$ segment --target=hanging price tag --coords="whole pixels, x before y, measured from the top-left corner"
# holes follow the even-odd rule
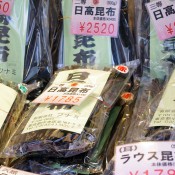
[[[175,175],[175,143],[173,142],[139,142],[141,143],[136,143],[118,146],[117,146],[116,150],[115,161],[115,175]]]
[[[14,2],[14,0],[0,0],[0,14],[3,15],[10,16],[13,6]]]
[[[118,37],[119,20],[120,10],[121,0],[73,0],[71,27],[71,30],[72,34],[83,35],[89,35],[106,36]]]
[[[175,36],[175,1],[173,0],[157,0],[146,4],[147,9],[153,22],[158,36],[160,40],[164,40]]]

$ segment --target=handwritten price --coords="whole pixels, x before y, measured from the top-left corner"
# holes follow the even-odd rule
[[[101,23],[95,22],[97,23],[87,22],[89,23],[83,22],[84,23],[80,22],[80,26],[79,28],[82,33],[87,32],[88,34],[92,34],[107,35],[113,35],[115,31],[115,28],[113,23]]]

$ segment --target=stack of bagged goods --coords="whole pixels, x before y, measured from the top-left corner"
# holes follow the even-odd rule
[[[26,115],[18,128],[14,132],[8,144],[4,149],[2,155],[7,158],[18,158],[24,156],[56,157],[61,159],[64,158],[71,157],[84,153],[83,157],[86,158],[86,153],[96,145],[101,135],[109,116],[109,114],[115,103],[119,98],[121,93],[127,88],[134,70],[132,68],[128,69],[128,73],[123,74],[115,69],[96,70],[94,69],[77,68],[77,66],[73,66],[68,69],[60,70],[51,81],[49,87],[37,98],[32,102],[41,104],[38,105],[34,104],[34,105]],[[77,162],[80,161],[78,157],[74,158]],[[62,160],[69,162],[69,159]],[[78,163],[83,163],[82,161]]]

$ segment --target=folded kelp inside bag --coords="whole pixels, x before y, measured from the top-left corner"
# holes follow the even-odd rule
[[[0,113],[1,117],[0,124],[0,136],[1,140],[3,140],[0,145],[0,149],[2,149],[5,145],[6,143],[13,133],[18,124],[19,121],[23,119],[22,118],[23,116],[21,115],[24,111],[26,100],[26,95],[22,94],[18,89],[18,88],[14,83],[8,82],[0,81],[0,98],[1,96],[0,103]]]
[[[34,105],[29,114],[15,131],[11,139],[3,152],[3,156],[8,157],[19,157],[28,154],[35,154],[52,156],[63,157],[70,157],[87,151],[93,147],[97,141],[108,118],[108,115],[115,102],[130,79],[134,69],[129,69],[124,66],[117,67],[118,71],[114,69],[104,71],[89,69],[72,69],[72,68],[58,72],[55,78],[51,81],[50,86],[33,102],[45,103],[47,104]],[[121,68],[126,70],[121,74]]]

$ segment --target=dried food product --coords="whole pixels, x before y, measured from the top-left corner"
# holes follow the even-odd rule
[[[29,2],[29,8],[27,26],[27,30],[26,43],[25,52],[24,71],[23,82],[27,84],[30,84],[38,82],[40,86],[29,94],[28,95],[28,99],[31,100],[35,98],[40,94],[47,84],[51,78],[53,74],[53,69],[52,54],[54,57],[54,52],[53,45],[56,41],[55,42],[56,39],[58,43],[58,39],[54,35],[57,25],[56,24],[60,25],[59,20],[53,27],[53,21],[55,20],[57,12],[59,9],[58,2],[57,2],[53,0],[39,0],[35,1],[31,0]],[[52,7],[54,6],[55,8]]]
[[[45,0],[39,0],[35,1],[31,0],[19,1],[21,0],[15,0],[12,8],[12,12],[10,16],[0,15],[1,21],[0,21],[3,34],[0,44],[1,46],[1,60],[0,65],[1,73],[0,77],[8,81],[12,81],[18,83],[25,82],[23,83],[31,84],[37,81],[41,83],[41,90],[45,86],[50,79],[52,75],[52,61],[49,40],[49,25],[50,21],[48,13],[51,13],[51,9],[49,8],[51,1]]]
[[[18,87],[15,83],[9,82],[2,80],[0,80],[0,97],[1,95],[0,104],[0,113],[1,117],[0,124],[0,136],[1,140],[0,147],[1,152],[5,146],[12,135],[14,131],[20,122],[23,118],[23,117],[22,113],[27,109],[26,100],[26,94],[21,93],[18,89]],[[5,159],[1,159],[1,164],[5,163]]]
[[[139,62],[136,59],[135,49],[134,44],[134,40],[128,24],[127,18],[125,14],[126,2],[122,3],[122,9],[120,17],[119,28],[119,38],[114,38],[103,36],[89,36],[73,35],[70,33],[71,23],[71,18],[72,0],[62,0],[62,9],[63,29],[62,36],[59,49],[58,62],[54,65],[58,68],[65,66],[69,66],[75,64],[79,65],[84,66],[94,67],[102,69],[104,66],[108,66],[124,64],[128,65],[137,66]]]
[[[70,157],[87,151],[94,147],[98,140],[109,116],[109,113],[119,96],[126,86],[126,84],[130,79],[130,78],[133,73],[133,68],[127,74],[123,74],[115,69],[103,71],[88,69],[70,69],[68,70],[60,71],[53,81],[50,82],[55,85],[64,85],[63,81],[71,83],[77,82],[81,84],[86,83],[94,84],[96,87],[92,92],[79,106],[71,105],[42,104],[33,108],[30,113],[21,124],[14,133],[13,138],[9,141],[9,145],[4,149],[4,156],[11,157],[19,157],[28,154],[39,154],[62,157]]]

